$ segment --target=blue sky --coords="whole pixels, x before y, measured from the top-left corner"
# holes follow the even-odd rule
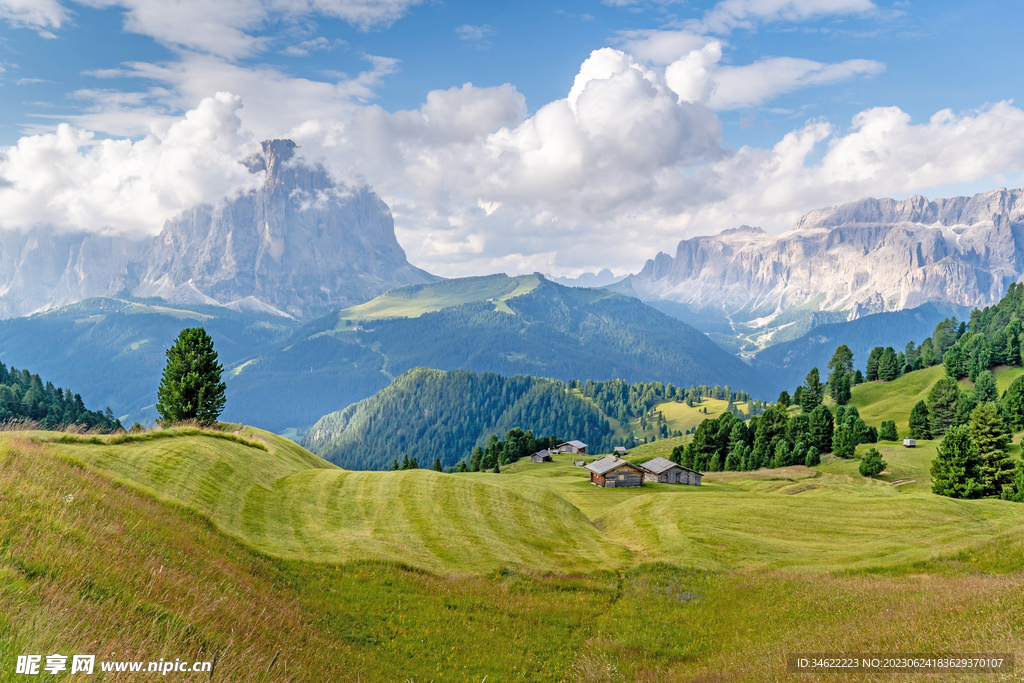
[[[951,195],[1020,184],[1023,113],[1012,103],[1021,89],[1021,5],[1004,2],[898,2],[863,0],[723,0],[719,2],[646,2],[639,0],[506,3],[398,0],[87,0],[0,0],[0,145],[12,146],[0,168],[11,209],[0,209],[0,226],[48,222],[74,229],[153,234],[163,219],[195,201],[212,201],[247,184],[234,170],[212,172],[264,137],[290,136],[345,182],[369,182],[392,206],[400,239],[415,263],[445,275],[537,269],[568,274],[609,266],[622,273],[691,234],[714,232],[746,221],[780,233],[807,209],[868,196]],[[79,169],[60,180],[33,170],[55,151],[64,156],[57,167]],[[126,178],[141,179],[154,195],[135,200],[118,193]],[[204,176],[179,166],[185,149]],[[179,187],[170,199],[157,187],[170,177]],[[131,147],[97,145],[104,139]]]

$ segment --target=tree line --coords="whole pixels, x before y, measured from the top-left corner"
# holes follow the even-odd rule
[[[103,412],[86,409],[80,394],[74,393],[69,389],[54,386],[52,382],[43,382],[38,374],[32,374],[27,369],[8,368],[0,362],[0,421],[35,421],[42,429],[56,430],[74,426],[106,433],[122,429],[120,421],[115,417],[109,407]]]

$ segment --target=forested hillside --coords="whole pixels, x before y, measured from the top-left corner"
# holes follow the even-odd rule
[[[323,458],[349,469],[387,469],[393,460],[407,454],[422,464],[440,458],[443,466],[451,466],[468,457],[475,446],[484,444],[492,434],[503,435],[515,426],[538,435],[553,435],[566,439],[581,439],[597,451],[610,450],[614,430],[594,404],[574,394],[560,381],[523,376],[504,377],[491,373],[478,374],[462,370],[448,372],[418,367],[402,375],[375,396],[319,420],[305,435],[301,444]]]
[[[32,374],[26,369],[8,368],[0,362],[0,421],[18,421],[35,422],[45,429],[59,429],[73,426],[105,432],[121,429],[121,425],[108,407],[105,412],[88,410],[85,406],[82,397],[71,390],[55,386],[50,382],[43,382],[38,374]]]
[[[770,385],[770,396],[784,389],[790,390],[801,382],[811,367],[824,368],[837,346],[846,344],[858,359],[866,359],[872,348],[890,346],[902,350],[909,341],[924,338],[937,324],[950,315],[967,316],[967,309],[948,307],[940,308],[930,303],[914,309],[870,315],[850,321],[820,325],[805,335],[793,340],[777,343],[757,353],[754,363]]]

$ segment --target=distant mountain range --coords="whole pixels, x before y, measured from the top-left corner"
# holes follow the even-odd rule
[[[659,254],[638,273],[609,288],[651,302],[668,302],[685,305],[689,311],[678,316],[713,332],[717,341],[735,350],[749,352],[802,335],[821,324],[852,320],[871,314],[912,309],[930,302],[940,307],[982,307],[996,303],[1010,285],[1024,274],[1024,190],[998,190],[969,197],[929,200],[918,195],[905,200],[871,199],[810,212],[783,235],[772,235],[746,225],[711,237],[697,237],[681,241],[674,256]],[[721,331],[724,324],[731,328],[731,333]]]
[[[170,303],[223,305],[307,319],[362,302],[397,286],[434,281],[438,278],[410,265],[395,236],[393,220],[388,206],[367,188],[349,188],[334,183],[322,167],[306,165],[294,157],[295,144],[288,140],[272,140],[245,162],[252,173],[266,173],[263,187],[217,207],[199,205],[168,221],[159,236],[139,241],[85,233],[63,234],[46,227],[26,232],[0,231],[0,317],[13,317],[55,308],[94,296],[158,297]]]
[[[362,304],[302,324],[267,310],[239,310],[207,304],[172,304],[159,300],[95,298],[32,316],[0,321],[0,361],[34,368],[61,385],[79,387],[89,405],[110,405],[125,422],[155,420],[154,402],[166,350],[182,327],[202,325],[210,332],[227,371],[228,401],[224,418],[278,431],[309,426],[323,416],[375,394],[402,373],[416,367],[496,373],[509,377],[520,374],[559,379],[613,379],[671,382],[681,386],[722,384],[760,396],[765,388],[758,373],[693,328],[635,300],[600,289],[565,288],[536,275],[513,277],[494,275],[402,287]]]

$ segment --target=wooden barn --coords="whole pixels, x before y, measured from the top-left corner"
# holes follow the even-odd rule
[[[613,454],[619,457],[621,457],[627,454],[627,449],[623,446],[617,446],[613,448]]]
[[[560,453],[586,454],[587,444],[577,440],[571,440],[558,445],[555,450]]]
[[[702,474],[661,457],[657,457],[642,464],[641,467],[644,471],[644,480],[655,483],[684,484],[701,486]]]
[[[550,450],[545,449],[540,451],[533,453],[530,457],[531,462],[537,463],[546,462],[550,462],[552,459]]]
[[[613,455],[608,455],[584,467],[590,472],[590,479],[591,483],[601,487],[637,487],[642,486],[644,471],[639,467],[625,461]]]

